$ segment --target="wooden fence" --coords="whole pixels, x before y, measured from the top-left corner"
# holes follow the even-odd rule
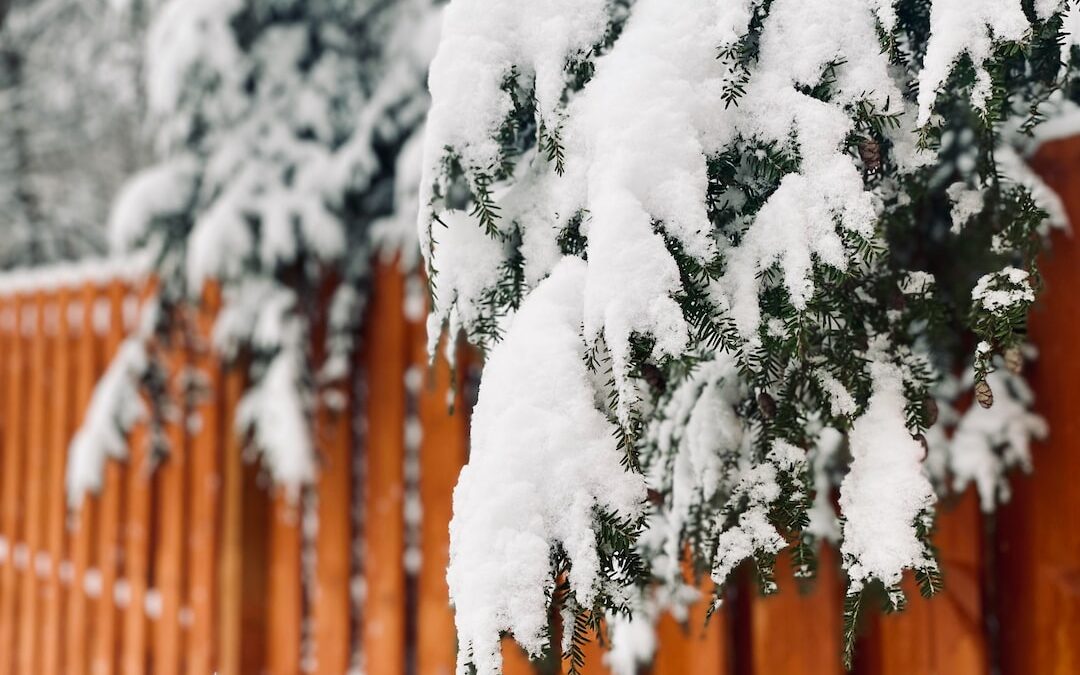
[[[131,328],[141,288],[122,277],[22,285],[0,293],[0,674],[126,675],[299,674],[444,675],[452,672],[456,646],[444,575],[453,484],[467,453],[468,406],[451,416],[445,406],[450,379],[446,364],[425,367],[423,325],[403,312],[408,279],[392,264],[381,264],[351,390],[341,392],[345,407],[317,406],[314,427],[321,469],[317,485],[295,502],[269,488],[232,430],[243,374],[225,368],[205,346],[213,312],[213,297],[195,321],[201,338],[167,356],[169,390],[191,403],[180,408],[166,429],[172,453],[152,467],[147,428],[133,430],[128,461],[108,463],[103,491],[72,514],[65,508],[64,475],[68,443],[106,363]],[[982,516],[971,493],[943,505],[937,536],[947,589],[931,602],[912,591],[906,613],[869,619],[860,640],[855,671],[864,675],[987,673],[995,663],[1005,673],[1080,673],[1080,396],[1080,293],[1080,245],[1060,235],[1046,261],[1047,289],[1031,327],[1042,356],[1031,368],[1041,410],[1053,434],[1035,449],[1036,474],[1014,480],[1015,498],[995,519]],[[841,582],[835,553],[825,550],[820,577],[806,594],[781,570],[781,594],[763,599],[740,583],[723,609],[706,628],[699,606],[684,627],[666,616],[659,625],[660,646],[650,674],[744,675],[840,673]],[[1046,147],[1037,164],[1080,223],[1080,141]],[[507,675],[561,672],[559,663],[531,665],[508,643]],[[587,673],[607,673],[600,646],[591,645]],[[195,372],[201,373],[198,397],[185,397]]]

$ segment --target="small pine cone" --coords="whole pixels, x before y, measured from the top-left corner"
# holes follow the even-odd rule
[[[919,459],[925,459],[928,454],[929,449],[928,442],[926,438],[923,434],[916,434],[912,439],[920,443],[923,449],[923,456]]]
[[[662,506],[664,502],[664,498],[662,494],[658,491],[652,488],[647,488],[647,498],[649,502],[656,506]]]
[[[1004,352],[1004,362],[1007,369],[1014,374],[1019,375],[1023,369],[1024,359],[1021,350],[1017,347],[1011,347]]]
[[[869,139],[859,145],[859,154],[867,170],[872,173],[878,171],[881,166],[881,149],[879,143],[873,139]]]
[[[939,407],[936,400],[932,396],[928,396],[924,401],[924,408],[926,412],[927,423],[927,427],[932,427],[937,421],[939,417]]]
[[[662,394],[666,392],[666,380],[664,374],[659,367],[650,363],[645,363],[642,367],[642,375],[645,380],[657,393]]]
[[[993,405],[994,399],[992,390],[986,380],[979,380],[975,385],[974,390],[976,400],[984,409],[988,409]]]
[[[767,420],[772,420],[776,414],[776,404],[772,396],[765,392],[760,392],[757,398],[757,403],[763,417]]]

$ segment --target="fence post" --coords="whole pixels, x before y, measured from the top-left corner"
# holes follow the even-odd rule
[[[760,596],[753,587],[746,590],[756,595],[750,599],[750,659],[754,675],[773,673],[816,675],[838,674],[843,672],[841,661],[841,622],[843,589],[840,578],[838,555],[830,545],[822,545],[819,550],[820,558],[816,575],[806,593],[793,577],[789,553],[782,553],[777,560],[776,578],[780,592],[768,597]]]
[[[66,633],[65,672],[69,675],[82,675],[86,674],[90,625],[88,621],[88,615],[94,606],[86,592],[87,573],[92,569],[93,544],[97,517],[97,498],[86,494],[80,508],[73,513],[70,589]],[[76,400],[77,422],[83,420],[89,405],[99,374],[99,339],[95,331],[94,308],[99,296],[99,287],[92,282],[86,282],[80,292],[80,302],[82,309],[82,326],[78,337],[75,396]]]
[[[690,607],[686,622],[683,626],[666,611],[656,626],[657,649],[650,673],[654,675],[681,675],[686,672],[704,675],[724,675],[727,671],[728,651],[726,640],[728,609],[716,611],[706,626],[705,614],[712,598],[712,582],[706,577],[698,587],[703,598]]]
[[[273,497],[270,535],[268,668],[270,675],[297,675],[300,671],[302,618],[301,553],[302,544],[300,500],[288,495],[284,489],[276,488]]]
[[[195,430],[193,434],[191,464],[191,521],[187,540],[188,564],[190,582],[189,599],[191,615],[190,640],[187,656],[187,675],[201,675],[214,672],[217,665],[215,646],[217,613],[214,604],[217,597],[217,588],[221,445],[223,438],[221,402],[223,379],[220,361],[211,346],[213,326],[221,302],[219,286],[211,281],[204,290],[203,301],[195,317],[194,371],[200,379],[196,389],[198,397],[195,408]]]
[[[262,672],[266,662],[267,544],[267,495],[256,484],[257,466],[244,462],[242,440],[236,428],[236,411],[243,394],[245,383],[244,369],[238,364],[232,364],[224,374],[222,485],[221,584],[219,627],[219,675],[243,675]]]
[[[315,672],[324,675],[337,675],[348,670],[351,642],[350,629],[352,554],[352,525],[351,520],[352,490],[352,401],[343,393],[342,409],[332,410],[323,396],[316,403],[315,436],[320,455],[319,475],[317,484],[318,526],[316,542],[316,576],[313,612],[315,656]]]
[[[41,581],[38,576],[37,560],[42,548],[45,531],[44,515],[45,479],[48,469],[45,433],[46,365],[48,340],[45,323],[45,313],[52,300],[51,295],[39,289],[31,294],[34,320],[30,327],[29,380],[27,390],[21,394],[27,399],[27,424],[25,454],[25,474],[22,479],[26,490],[26,514],[22,560],[16,560],[16,567],[21,577],[18,622],[18,643],[16,673],[38,673],[36,646],[40,638],[38,613]]]
[[[222,523],[220,575],[219,631],[219,675],[238,675],[242,674],[243,610],[242,582],[245,573],[242,534],[244,526],[243,515],[243,461],[238,433],[234,425],[236,408],[242,396],[244,378],[234,366],[224,374],[222,485]]]
[[[269,631],[270,570],[266,562],[270,557],[272,503],[269,493],[262,484],[259,467],[254,463],[245,463],[242,467],[243,512],[242,547],[245,562],[242,588],[243,628],[243,641],[241,647],[241,673],[266,672],[267,643],[273,638]]]
[[[913,579],[905,579],[904,589],[908,602],[903,612],[878,617],[867,647],[867,666],[872,665],[875,675],[906,675],[910,673],[983,673],[989,670],[987,645],[983,628],[983,613],[981,577],[982,563],[982,517],[974,490],[970,490],[954,503],[940,504],[933,540],[938,549],[944,584],[943,590],[930,600],[922,598]],[[876,611],[872,604],[868,609]]]
[[[405,597],[403,496],[404,482],[404,431],[406,396],[404,379],[410,348],[404,312],[404,277],[396,260],[376,262],[373,285],[375,289],[367,315],[364,346],[367,386],[366,409],[367,430],[365,456],[367,460],[365,507],[365,546],[364,557],[366,588],[363,617],[363,649],[368,673],[405,673]]]
[[[68,444],[73,428],[73,400],[71,384],[74,360],[73,353],[76,345],[73,334],[77,327],[72,325],[69,315],[71,307],[71,289],[65,286],[60,288],[57,295],[56,316],[56,332],[51,343],[52,380],[48,406],[48,449],[47,544],[48,558],[47,581],[43,613],[42,634],[45,638],[38,646],[41,657],[41,675],[60,675],[63,667],[61,650],[56,648],[55,640],[61,638],[64,598],[67,591],[61,584],[60,569],[66,554],[66,505],[65,474]]]
[[[351,520],[351,498],[352,486],[350,408],[331,412],[322,402],[317,407],[316,430],[321,460],[317,487],[318,511],[318,531],[316,543],[316,577],[315,600],[313,609],[316,673],[335,675],[348,670],[350,649],[350,594],[352,545]]]
[[[456,635],[453,612],[449,604],[446,570],[449,560],[449,524],[452,513],[452,494],[458,475],[467,458],[468,430],[465,405],[460,392],[453,392],[454,385],[447,360],[440,355],[430,367],[425,367],[427,359],[424,325],[423,320],[412,323],[414,351],[414,367],[425,374],[418,398],[418,411],[421,428],[419,491],[422,505],[421,532],[422,557],[418,581],[417,622],[418,630],[417,651],[419,675],[439,675],[453,672],[456,661]],[[454,413],[448,411],[448,396],[456,393]]]
[[[125,489],[126,510],[123,526],[125,557],[125,580],[128,590],[127,605],[122,612],[120,671],[121,675],[145,675],[148,665],[148,623],[146,613],[146,600],[150,576],[150,540],[152,524],[152,484],[153,459],[150,447],[150,431],[148,419],[138,422],[130,434]],[[139,302],[147,302],[154,292],[154,282],[146,281]],[[135,316],[135,325],[129,326],[128,330],[137,330],[139,316]]]
[[[14,317],[10,348],[6,410],[8,423],[5,429],[5,461],[3,481],[2,523],[6,557],[0,575],[0,675],[11,675],[14,663],[16,624],[16,570],[15,561],[22,534],[23,485],[24,413],[24,392],[25,354],[23,334],[25,318],[23,313],[27,303],[21,295],[16,295],[13,301]]]
[[[2,580],[3,570],[10,555],[10,543],[7,538],[6,525],[6,481],[3,477],[8,474],[9,456],[12,451],[9,442],[9,435],[12,425],[7,418],[10,380],[13,369],[13,353],[17,325],[15,317],[14,299],[11,293],[0,293],[0,413],[0,488],[0,505],[0,580]],[[0,634],[4,630],[0,626]]]
[[[115,599],[115,587],[120,566],[122,562],[120,524],[123,494],[124,464],[110,459],[106,463],[104,481],[99,503],[100,517],[98,535],[98,568],[101,580],[97,606],[91,666],[91,675],[111,675],[115,670],[119,616]],[[108,323],[105,340],[105,360],[110,363],[116,356],[124,337],[123,309],[126,292],[124,282],[112,279],[106,286],[108,314]]]
[[[310,601],[313,672],[324,675],[335,675],[348,671],[352,642],[351,636],[352,510],[353,501],[352,430],[353,401],[346,383],[352,373],[346,373],[341,381],[326,383],[327,390],[317,386],[314,407],[313,437],[319,465],[313,496],[316,502],[317,527],[314,537],[314,581]],[[330,309],[339,281],[331,277],[324,279],[312,322],[310,351],[314,369],[321,372],[327,360],[327,338],[330,333]]]
[[[1080,214],[1080,137],[1045,144],[1032,164],[1063,201],[1073,226],[1072,234],[1054,233],[1051,249],[1040,258],[1046,286],[1031,316],[1030,334],[1040,356],[1027,366],[1036,395],[1036,408],[1049,424],[1049,437],[1032,449],[1034,472],[1030,477],[1013,477],[1014,499],[999,510],[997,546],[999,576],[991,582],[998,588],[1000,629],[1001,671],[1007,675],[1024,673],[1063,674],[1080,672],[1080,532],[1075,515],[1080,512],[1080,493],[1074,481],[1080,473],[1080,361],[1075,350],[1080,338],[1080,247],[1076,240]]]
[[[152,671],[155,675],[180,675],[184,655],[181,622],[184,574],[184,556],[187,521],[188,449],[186,387],[187,366],[186,339],[182,328],[175,332],[167,353],[162,355],[168,381],[164,417],[168,453],[157,467],[155,491],[159,498],[157,502],[156,547],[154,565],[155,594],[147,609],[153,622]],[[179,323],[183,326],[185,317],[180,316]]]
[[[245,461],[243,455],[244,440],[237,431],[236,412],[244,392],[246,381],[244,363],[234,363],[224,372],[224,434],[221,557],[221,589],[219,626],[220,642],[220,675],[242,675],[266,672],[268,655],[269,600],[270,518],[270,496],[259,483],[259,468],[257,464]]]

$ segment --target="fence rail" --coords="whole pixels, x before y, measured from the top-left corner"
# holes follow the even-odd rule
[[[170,453],[154,467],[147,427],[132,431],[127,461],[108,463],[103,490],[73,513],[66,509],[64,482],[67,447],[105,365],[132,328],[140,294],[138,277],[96,273],[53,279],[47,273],[0,287],[0,675],[38,673],[46,675],[159,675],[347,673],[440,675],[453,672],[456,642],[444,575],[453,484],[467,454],[468,410],[447,413],[448,367],[426,368],[422,321],[404,314],[407,285],[420,282],[387,263],[379,264],[352,390],[340,392],[344,407],[319,402],[313,420],[320,465],[318,484],[295,501],[271,489],[232,429],[245,376],[224,366],[207,346],[216,300],[211,293],[195,321],[196,339],[164,355],[174,400],[185,400],[166,427]],[[996,663],[1004,673],[1080,673],[1080,490],[1074,484],[1080,470],[1080,293],[1080,246],[1062,235],[1046,260],[1047,290],[1031,327],[1043,356],[1032,368],[1041,411],[1050,421],[1053,436],[1035,450],[1036,474],[1015,480],[1015,499],[995,518],[983,517],[971,493],[943,505],[937,531],[947,589],[931,602],[913,593],[906,613],[871,619],[859,641],[857,674],[986,673]],[[780,569],[781,594],[765,599],[738,583],[725,607],[706,627],[700,605],[683,626],[666,616],[658,626],[659,648],[651,674],[739,675],[840,673],[841,582],[835,553],[826,549],[813,590],[804,592]],[[1080,141],[1067,141],[1044,148],[1037,165],[1080,223]],[[507,675],[561,671],[558,663],[531,665],[509,642],[505,650]],[[591,645],[588,674],[608,673],[600,646]],[[200,396],[183,396],[193,371],[201,373]]]

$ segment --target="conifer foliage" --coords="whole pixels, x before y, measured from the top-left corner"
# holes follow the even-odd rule
[[[155,413],[177,409],[184,401],[166,400],[158,348],[193,349],[192,313],[210,279],[219,284],[222,301],[212,339],[224,354],[246,364],[249,387],[239,413],[274,480],[294,492],[315,477],[316,465],[309,419],[317,396],[347,373],[354,332],[361,315],[372,258],[412,240],[412,215],[402,220],[397,212],[414,212],[418,157],[411,142],[429,105],[424,83],[430,51],[437,40],[434,3],[425,0],[171,0],[159,5],[147,41],[146,66],[147,99],[159,162],[131,179],[114,207],[110,227],[114,251],[147,259],[157,284],[137,330],[104,379],[83,427],[72,444],[68,484],[72,499],[78,501],[86,488],[97,488],[105,455],[123,455],[126,445],[115,434],[131,427],[130,403],[141,386],[149,393]],[[312,346],[315,321],[329,323],[325,345]],[[326,311],[323,281],[340,280]],[[184,378],[197,393],[197,377]]]
[[[535,657],[549,649],[551,603],[564,612],[564,654],[576,669],[584,633],[608,625],[618,651],[622,627],[694,598],[680,573],[685,551],[698,574],[712,576],[718,601],[734,567],[749,560],[767,593],[774,590],[772,564],[788,548],[798,575],[811,575],[818,539],[838,539],[848,580],[845,639],[848,657],[862,598],[878,588],[890,609],[902,608],[901,576],[913,569],[925,594],[941,585],[930,539],[937,491],[976,482],[986,509],[1007,496],[1004,469],[1028,465],[1027,442],[1042,429],[1021,376],[1026,316],[1041,285],[1036,257],[1049,226],[1062,221],[1059,203],[1024,166],[1016,149],[1048,114],[1066,103],[1076,10],[1056,0],[732,0],[451,0],[431,75],[432,108],[426,132],[419,227],[433,296],[429,338],[462,333],[489,353],[473,423],[471,458],[457,486],[448,579],[457,614],[460,671],[499,672],[499,636],[509,632]],[[979,404],[961,416],[955,399],[973,388]]]

